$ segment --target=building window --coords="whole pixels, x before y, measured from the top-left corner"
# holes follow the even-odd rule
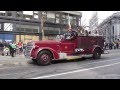
[[[34,15],[34,19],[38,19],[38,15]]]
[[[62,20],[61,24],[67,24],[67,16],[66,15],[62,15],[62,19],[61,22]]]
[[[38,17],[38,11],[33,11],[33,15],[34,19],[36,19],[37,21]]]
[[[56,23],[60,23],[60,19],[58,18],[56,18]]]
[[[22,17],[23,11],[17,11],[17,18],[22,19],[20,18],[24,18]]]
[[[73,23],[73,18],[74,17],[70,16],[70,21],[72,25]]]
[[[14,31],[20,32],[33,33],[38,33],[39,31],[39,26],[28,25],[24,25],[16,24],[16,28],[18,29]]]
[[[70,19],[70,24],[72,25],[76,25],[76,17],[70,16],[67,15],[66,17],[67,21],[66,19],[67,22],[66,23],[67,25]]]
[[[11,11],[7,11],[6,13],[8,17],[12,17],[12,12]]]
[[[69,30],[65,29],[62,29],[62,34],[68,33],[66,32]]]
[[[113,33],[114,35],[114,26],[112,27]]]
[[[60,23],[60,15],[58,14],[56,14],[56,23]]]
[[[0,16],[5,16],[5,11],[0,11]]]
[[[23,14],[28,15],[33,15],[33,11],[23,11]]]
[[[48,27],[43,27],[44,30],[49,30]]]
[[[73,20],[72,25],[77,25],[77,22],[76,17],[73,17]]]
[[[49,27],[49,30],[54,30],[54,28],[53,27]]]
[[[11,23],[4,23],[4,31],[12,31],[13,29],[13,24]]]
[[[0,31],[1,29],[1,23],[0,25]]]
[[[34,14],[38,14],[38,11],[34,11]]]
[[[47,12],[47,22],[55,23],[55,13],[49,12]]]
[[[27,17],[24,19],[29,20],[31,19]]]

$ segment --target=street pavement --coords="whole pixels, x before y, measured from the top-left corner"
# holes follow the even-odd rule
[[[0,68],[9,67],[17,66],[28,65],[29,60],[24,57],[24,55],[16,55],[15,57],[7,56],[0,56]]]
[[[51,63],[53,64],[46,66],[39,66],[31,61],[32,60],[25,59],[24,56],[17,56],[13,58],[9,56],[0,56],[0,63],[4,61],[5,62],[9,64],[7,66],[7,64],[1,67],[0,70],[0,79],[120,79],[120,49],[116,50],[106,50],[110,53],[103,54],[99,60],[88,59],[84,60],[82,59],[71,61],[55,61]],[[14,65],[9,63],[8,61],[9,61],[12,63],[16,62],[20,64],[18,64]]]

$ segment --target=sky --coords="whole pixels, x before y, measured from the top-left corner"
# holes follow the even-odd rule
[[[79,11],[82,12],[82,16],[81,21],[82,25],[87,25],[88,26],[89,25],[89,21],[95,11]],[[120,12],[120,11],[97,11],[98,15],[98,23],[100,23],[105,19],[110,16],[114,13],[116,12]]]

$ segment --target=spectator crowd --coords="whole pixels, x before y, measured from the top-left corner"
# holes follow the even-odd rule
[[[106,43],[105,41],[104,45],[105,49],[111,49],[109,50],[114,49],[119,49],[120,45],[120,41],[119,40],[117,41],[112,42],[110,43]]]
[[[26,44],[20,41],[16,43],[14,42],[9,42],[3,41],[5,42],[0,41],[0,55],[5,56],[3,55],[10,56],[14,57],[16,55],[20,55],[24,53],[26,46]]]

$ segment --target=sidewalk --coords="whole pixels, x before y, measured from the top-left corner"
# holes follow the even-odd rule
[[[116,52],[120,52],[120,49],[106,49],[105,51],[106,53],[109,52],[107,53]]]
[[[24,55],[18,55],[14,57],[8,56],[0,56],[0,68],[7,66],[10,67],[11,66],[15,66],[16,65],[17,66],[28,65],[28,61],[30,61],[30,60],[25,58]]]

